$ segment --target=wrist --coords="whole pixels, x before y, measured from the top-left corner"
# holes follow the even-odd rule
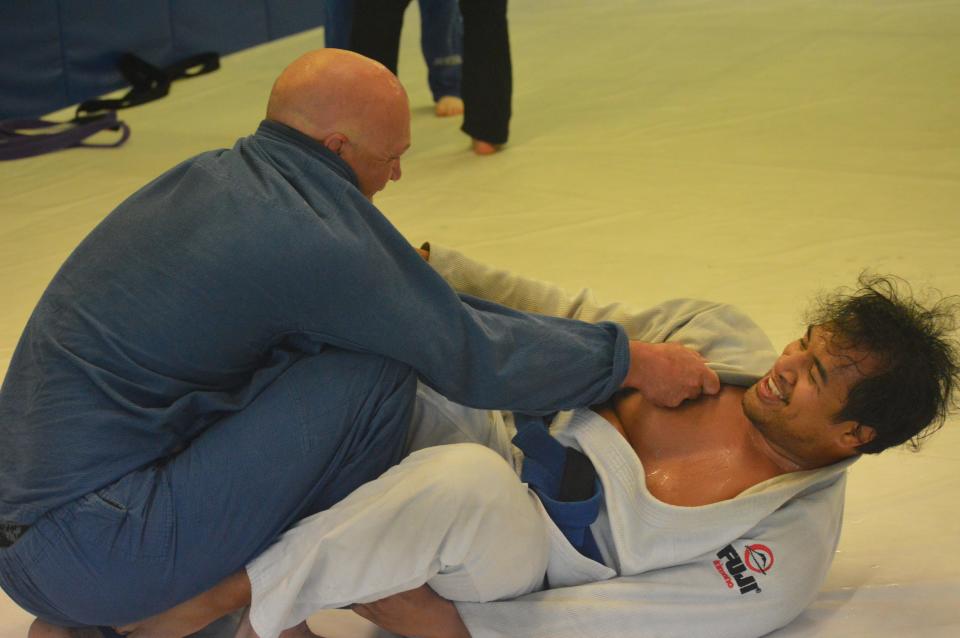
[[[645,342],[633,340],[629,342],[629,349],[630,359],[627,374],[622,383],[621,388],[638,388],[642,371],[646,363],[651,344]]]

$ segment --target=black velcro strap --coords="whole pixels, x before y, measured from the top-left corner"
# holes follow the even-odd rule
[[[219,55],[215,52],[204,52],[184,59],[169,66],[163,69],[164,74],[172,81],[179,79],[186,79],[212,72],[219,69]]]
[[[578,450],[568,447],[566,451],[566,456],[559,491],[559,500],[565,502],[574,502],[586,500],[593,497],[597,475],[594,466],[588,457]]]
[[[131,87],[127,94],[118,99],[96,99],[84,101],[78,106],[76,114],[77,118],[104,111],[112,111],[139,105],[167,96],[171,84],[174,80],[194,77],[217,70],[219,66],[219,55],[214,52],[206,52],[186,58],[162,69],[154,66],[131,53],[124,53],[118,61],[118,68]]]

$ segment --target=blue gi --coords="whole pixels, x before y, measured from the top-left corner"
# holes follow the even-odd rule
[[[0,586],[26,610],[59,624],[118,625],[157,613],[208,588],[239,569],[295,521],[328,506],[399,461],[418,377],[455,401],[472,406],[543,413],[604,400],[620,385],[630,364],[626,337],[614,324],[593,325],[521,313],[476,299],[458,297],[358,190],[353,172],[339,157],[295,130],[269,121],[232,149],[208,152],[178,165],[128,198],[81,243],[53,279],[26,325],[0,394],[0,524],[29,527],[13,544],[0,550]]]

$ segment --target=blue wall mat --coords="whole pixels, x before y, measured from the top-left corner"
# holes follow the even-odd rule
[[[39,104],[64,104],[68,102],[60,39],[58,0],[8,0],[4,3],[3,18],[0,22],[0,118],[26,114],[37,114]]]
[[[191,54],[209,50],[218,51],[233,51],[249,47],[270,40],[267,10],[265,0],[233,0],[226,2],[205,2],[194,0],[168,0],[171,10],[171,19],[174,42],[178,50],[188,50]]]
[[[267,0],[268,14],[271,32],[271,39],[279,38],[322,25],[324,21],[324,0]],[[323,46],[322,38],[317,44],[318,48]]]
[[[123,52],[132,52],[158,67],[197,53],[210,50],[225,54],[322,25],[324,11],[323,0],[0,0],[3,10],[0,14],[0,118],[40,115],[102,94],[124,86],[125,81],[116,69],[116,61]]]
[[[163,66],[173,53],[169,23],[169,2],[164,0],[111,1],[95,0],[61,0],[59,4],[62,46],[66,79],[68,104],[96,96],[122,86],[125,82],[116,69],[116,61],[123,52],[133,52],[154,65]]]

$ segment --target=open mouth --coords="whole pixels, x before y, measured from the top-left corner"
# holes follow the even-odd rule
[[[772,374],[769,374],[757,383],[757,391],[761,399],[771,403],[776,403],[785,404],[787,401],[779,387],[776,383]]]

